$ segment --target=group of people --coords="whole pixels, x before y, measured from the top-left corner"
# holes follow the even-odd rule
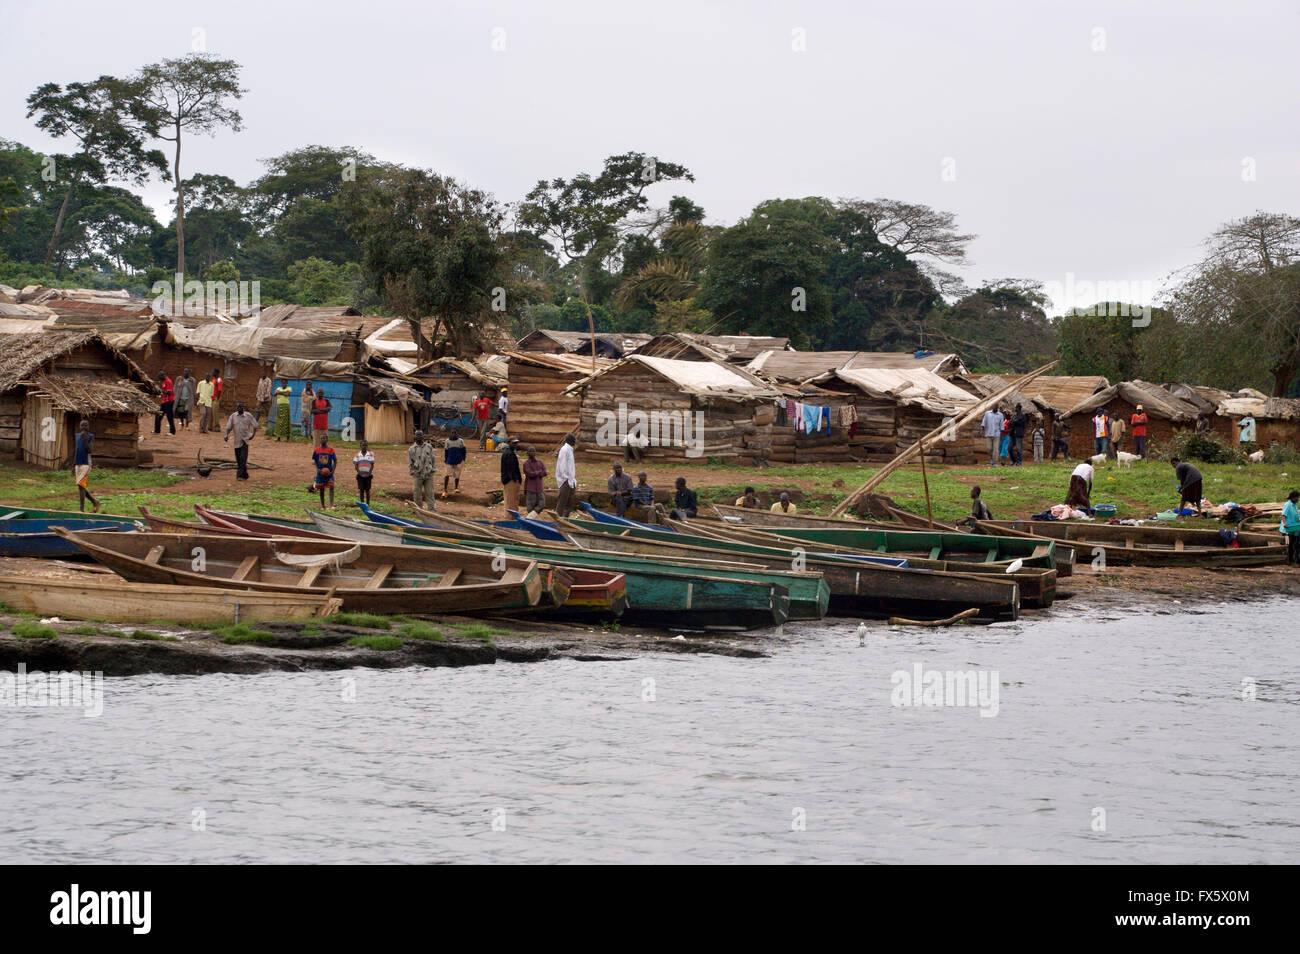
[[[203,380],[199,381],[191,373],[191,369],[186,366],[180,376],[174,380],[164,371],[158,371],[157,380],[160,391],[159,407],[155,414],[154,434],[161,434],[163,420],[166,420],[170,434],[175,435],[178,421],[183,429],[188,429],[193,417],[197,414],[200,434],[219,429],[221,401],[224,388],[220,367],[206,373]]]
[[[1100,407],[1092,419],[1094,434],[1094,455],[1106,455],[1109,459],[1115,459],[1118,453],[1124,451],[1124,442],[1127,434],[1131,433],[1135,455],[1143,459],[1147,459],[1147,431],[1149,420],[1142,404],[1137,404],[1127,424],[1122,416],[1112,416],[1105,407]]]
[[[1029,418],[1020,404],[1016,404],[1012,415],[1007,415],[995,406],[985,413],[981,421],[981,432],[988,442],[990,466],[998,467],[1005,458],[1011,466],[1021,466],[1023,462],[1023,449]],[[1045,432],[1041,422],[1036,422],[1029,436],[1033,450],[1033,458],[1036,463],[1043,462]]]

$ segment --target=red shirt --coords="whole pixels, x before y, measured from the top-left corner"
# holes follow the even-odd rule
[[[473,402],[473,408],[479,421],[488,419],[492,405],[492,402],[485,398],[479,398]]]
[[[213,379],[214,389],[214,397],[220,397],[223,390],[223,382],[222,377],[218,376]]]
[[[161,385],[161,392],[162,390],[161,401],[164,403],[174,401],[174,386],[171,377],[165,377]]]
[[[318,397],[312,402],[313,418],[313,428],[321,430],[327,429],[328,424],[328,403],[327,399],[323,397]]]
[[[1146,413],[1134,413],[1131,418],[1132,435],[1135,437],[1140,436],[1146,436],[1148,419]]]

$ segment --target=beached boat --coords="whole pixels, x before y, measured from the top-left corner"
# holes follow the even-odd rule
[[[1236,546],[1228,545],[1218,529],[1126,525],[1068,521],[979,521],[979,526],[990,533],[1064,542],[1077,548],[1080,561],[1095,561],[1104,554],[1106,565],[1127,566],[1256,566],[1283,563],[1286,558],[1286,547],[1278,534],[1238,532],[1235,537]]]
[[[626,581],[622,573],[565,566],[558,566],[570,579],[567,598],[560,605],[548,605],[544,602],[535,607],[519,609],[485,611],[483,615],[524,615],[571,621],[611,621],[619,618],[627,607]],[[352,539],[362,542],[396,545],[403,544],[399,528],[388,528],[335,515],[308,510],[308,514],[320,531],[340,539]],[[539,568],[550,570],[550,564],[539,564]]]
[[[217,527],[241,531],[256,536],[272,536],[299,537],[307,539],[331,539],[328,534],[321,533],[310,521],[298,521],[280,517],[256,516],[219,510],[196,504],[194,508],[196,515],[205,522]]]
[[[189,534],[78,532],[59,529],[55,531],[127,580],[339,597],[345,609],[390,614],[454,613],[461,611],[535,606],[542,597],[543,580],[535,561],[488,553],[453,553],[426,548],[362,544],[330,538],[321,540]]]
[[[74,580],[8,575],[0,575],[0,600],[15,611],[71,619],[92,619],[118,623],[178,622],[188,624],[209,624],[296,620],[332,615],[343,605],[340,599],[322,595],[273,593],[221,588],[128,582],[106,574],[98,578]]]
[[[844,552],[836,553],[808,552],[805,544],[801,559],[808,568],[822,572],[831,586],[830,615],[839,615],[846,607],[861,603],[862,587],[873,582],[869,577],[865,585],[858,572],[863,560],[889,567],[975,576],[1001,582],[1012,579],[1019,585],[1021,607],[1037,609],[1051,607],[1056,597],[1057,572],[1052,568],[1024,566],[1014,570],[1008,563],[989,564],[964,561],[933,560],[923,557]],[[628,528],[621,529],[573,518],[565,522],[570,540],[582,547],[670,558],[694,556],[755,562],[772,568],[790,565],[792,550],[775,539],[752,541],[690,535],[680,531],[669,537]],[[912,618],[945,618],[920,608]],[[985,598],[999,599],[1006,589],[995,586]],[[897,582],[880,579],[881,584],[894,589]]]
[[[154,532],[200,534],[214,534],[240,536],[251,536],[250,532],[207,523],[189,522],[160,517],[154,514],[145,505],[139,507],[143,519],[149,530]]]
[[[81,552],[54,532],[54,526],[109,532],[130,532],[143,529],[144,523],[133,518],[109,517],[73,512],[9,509],[0,514],[0,557],[80,558]]]
[[[387,525],[342,519],[337,531],[359,541],[400,539],[405,544],[447,549],[457,552],[500,551],[522,555],[533,551],[540,562],[621,573],[626,577],[627,606],[623,623],[679,629],[707,629],[740,630],[780,625],[790,618],[790,595],[786,584],[774,582],[772,575],[760,580],[737,574],[721,575],[728,568],[703,561],[689,567],[664,565],[662,561],[620,558],[620,554],[594,554],[577,549],[528,545],[492,538],[391,523]],[[824,600],[829,602],[828,588]]]

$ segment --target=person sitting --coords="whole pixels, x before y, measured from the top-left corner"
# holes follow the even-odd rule
[[[975,485],[970,492],[971,503],[971,518],[975,520],[983,520],[985,521],[993,519],[991,512],[985,503],[981,498],[981,488]]]
[[[615,462],[613,466],[613,472],[607,481],[607,487],[610,497],[610,501],[614,508],[617,515],[623,517],[632,499],[633,482],[631,477],[624,472],[621,463]]]
[[[637,482],[632,488],[630,492],[633,506],[647,510],[654,508],[654,488],[648,484],[646,471],[640,471],[637,476]]]
[[[746,487],[742,496],[735,501],[735,506],[746,509],[758,509],[760,504],[754,487]]]
[[[770,512],[778,512],[792,514],[797,512],[797,506],[791,502],[788,492],[781,492],[778,501],[774,502],[770,508]]]
[[[695,491],[688,488],[685,478],[679,476],[675,482],[674,508],[670,516],[674,519],[679,520],[698,517],[698,499]]]

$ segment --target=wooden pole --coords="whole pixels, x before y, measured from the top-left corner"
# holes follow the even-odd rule
[[[928,480],[924,452],[922,449],[919,454],[921,465],[921,471],[926,504],[927,518],[930,529],[934,529],[934,523],[932,514],[930,493],[928,487]]]
[[[915,445],[902,452],[878,471],[865,483],[847,497],[831,511],[830,516],[837,517],[849,509],[862,497],[873,490],[897,469],[909,461],[918,453],[923,452],[925,446],[950,429],[955,431],[972,420],[977,419],[988,409],[1014,391],[1055,367],[1059,362],[1054,361],[1021,377],[1001,390],[981,400],[958,416],[950,423],[941,425],[919,439]]]

